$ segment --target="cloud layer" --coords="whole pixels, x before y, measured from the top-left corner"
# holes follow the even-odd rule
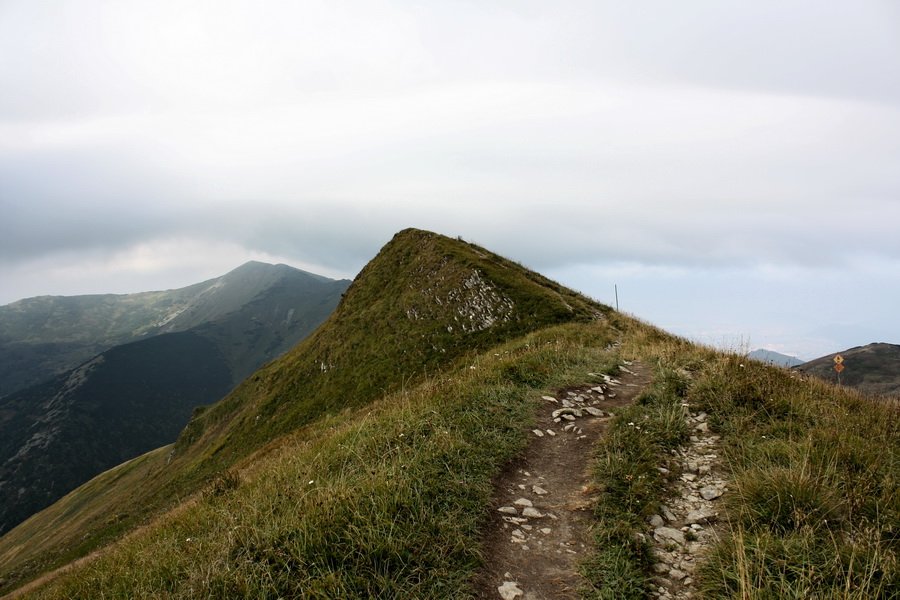
[[[592,293],[598,272],[642,284],[648,299],[669,280],[718,290],[719,305],[734,301],[737,280],[751,278],[768,290],[772,273],[789,273],[806,315],[823,303],[831,272],[851,276],[875,298],[895,292],[881,274],[897,272],[900,250],[895,224],[900,221],[900,13],[891,2],[756,2],[743,8],[719,3],[511,2],[344,2],[79,0],[62,7],[48,0],[11,0],[0,5],[0,57],[0,136],[0,303],[39,293],[85,292],[72,281],[120,292],[134,272],[179,286],[183,278],[215,275],[246,258],[271,258],[332,275],[352,276],[395,231],[411,225],[472,239],[542,270],[566,274],[569,283]],[[642,315],[668,325],[681,313],[651,299]],[[741,319],[723,307],[723,328],[741,331]],[[686,321],[688,330],[710,317],[708,308]],[[759,313],[751,328],[769,319],[776,330],[779,316]]]

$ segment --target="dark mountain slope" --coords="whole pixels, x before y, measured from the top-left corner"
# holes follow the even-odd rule
[[[71,369],[113,346],[135,341],[156,333],[197,297],[217,283],[217,279],[176,290],[123,295],[44,296],[22,300],[0,307],[0,396],[24,388]]]
[[[206,321],[193,314],[183,315],[188,322],[202,321],[191,329],[214,343],[221,352],[229,367],[234,386],[251,374],[262,364],[280,356],[314,331],[334,310],[350,283],[348,280],[332,280],[282,265],[267,265],[270,276],[263,281],[243,280],[227,277],[219,293],[230,288],[258,290],[249,300],[241,296],[242,303],[226,314]],[[243,267],[229,274],[240,274]],[[198,311],[206,312],[206,308],[198,307]],[[259,269],[253,268],[254,274],[258,274]]]
[[[831,382],[854,387],[867,394],[900,397],[900,345],[884,343],[874,343],[865,346],[857,347],[822,357],[795,367],[799,371],[811,374]],[[839,374],[834,369],[835,364],[834,359],[837,354],[842,354],[844,370]]]
[[[220,399],[231,387],[230,373],[215,344],[193,332],[179,332],[113,348],[66,375],[9,396],[0,401],[0,487],[0,532],[4,532],[36,512],[48,506],[85,481],[114,466],[176,439],[195,406]]]
[[[262,367],[225,398],[211,407],[197,410],[173,448],[154,452],[102,475],[5,535],[0,542],[0,568],[6,572],[18,569],[29,572],[81,554],[141,522],[148,515],[175,504],[206,485],[220,473],[283,435],[349,409],[366,406],[393,390],[405,389],[431,375],[466,364],[483,350],[552,325],[599,320],[607,309],[518,265],[475,246],[412,228],[396,235],[356,278],[333,315],[312,335],[282,357]],[[511,381],[526,380],[533,376],[513,365],[503,372]],[[23,550],[19,544],[36,536],[39,540]]]

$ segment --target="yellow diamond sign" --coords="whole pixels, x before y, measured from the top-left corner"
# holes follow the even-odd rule
[[[840,354],[837,354],[833,359],[835,363],[840,364],[842,363],[844,359],[843,358]]]

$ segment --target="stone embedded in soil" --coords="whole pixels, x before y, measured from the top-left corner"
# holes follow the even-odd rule
[[[655,514],[650,518],[649,522],[651,526],[655,528],[663,526],[665,522],[660,516]]]
[[[715,486],[706,486],[700,490],[700,495],[706,500],[712,500],[718,498],[723,495],[724,491],[720,488]]]
[[[706,509],[692,510],[688,514],[685,521],[687,525],[702,524],[706,524],[714,522],[717,518],[717,513]]]
[[[654,535],[660,539],[672,541],[682,546],[686,541],[683,533],[676,529],[668,527],[658,527],[654,529]]]
[[[506,516],[502,517],[503,521],[508,523],[517,524],[526,523],[528,519],[527,518],[519,517]]]
[[[503,600],[513,600],[519,596],[523,596],[524,592],[519,588],[517,583],[512,581],[506,581],[500,586],[498,586],[498,592]]]
[[[506,514],[513,515],[517,515],[519,511],[515,508],[510,506],[505,506],[497,509],[497,511]]]
[[[537,518],[542,518],[547,516],[536,509],[530,506],[523,508],[522,515],[526,517]]]
[[[539,437],[543,437],[544,435],[543,431],[542,431],[538,429],[536,429],[532,430],[532,432],[535,436]]]
[[[533,506],[533,505],[532,501],[526,498],[520,498],[516,500],[515,499],[514,504],[518,506],[531,507]]]
[[[533,492],[538,495],[545,495],[549,493],[547,490],[539,486],[536,485],[532,487]]]

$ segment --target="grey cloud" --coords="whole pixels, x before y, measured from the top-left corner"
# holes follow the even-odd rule
[[[0,223],[0,255],[5,260],[33,257],[56,252],[130,246],[144,240],[176,233],[187,225],[176,206],[184,199],[189,184],[173,170],[147,163],[142,152],[123,147],[87,148],[25,155],[0,161],[0,210],[4,216]]]

